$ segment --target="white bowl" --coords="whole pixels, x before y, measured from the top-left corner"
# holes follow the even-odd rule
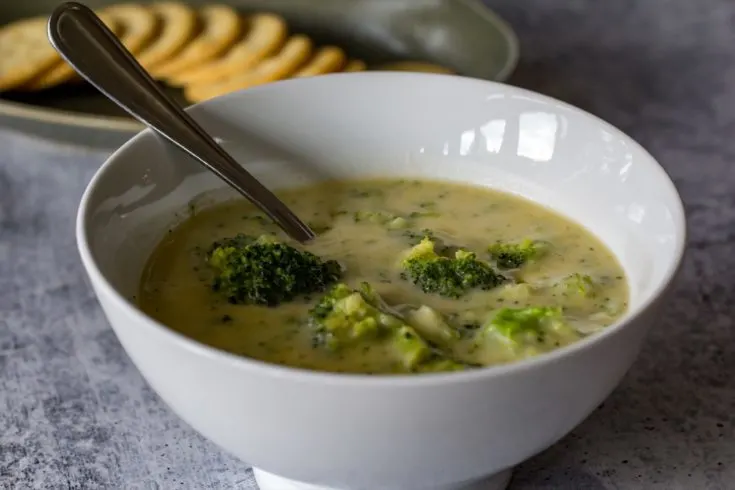
[[[409,490],[505,487],[511,468],[556,442],[582,421],[611,393],[636,357],[647,330],[657,321],[663,300],[678,269],[685,246],[685,216],[675,187],[655,160],[633,140],[605,122],[557,100],[501,84],[444,75],[397,73],[360,73],[281,82],[225,96],[191,108],[191,112],[241,162],[269,187],[292,186],[331,177],[405,176],[441,178],[508,190],[550,207],[587,226],[617,255],[628,276],[631,294],[628,312],[620,322],[578,343],[526,361],[462,373],[391,377],[326,374],[272,365],[218,351],[177,334],[138,311],[133,300],[145,259],[191,199],[215,200],[234,197],[215,176],[147,130],[122,147],[101,167],[84,194],[78,216],[77,237],[83,264],[110,323],[133,362],[160,397],[187,423],[230,453],[255,466],[263,489],[324,488],[359,490]]]

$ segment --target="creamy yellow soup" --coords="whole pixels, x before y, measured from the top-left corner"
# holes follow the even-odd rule
[[[613,323],[626,310],[628,290],[623,270],[611,252],[585,228],[533,202],[501,192],[454,183],[419,180],[364,180],[326,183],[282,192],[278,195],[320,234],[308,245],[295,244],[248,202],[239,200],[200,210],[167,234],[151,256],[142,277],[138,299],[141,308],[151,317],[195,340],[232,353],[268,362],[321,371],[381,374],[410,372],[390,341],[379,338],[362,341],[334,351],[316,344],[307,317],[324,292],[301,297],[274,307],[232,303],[212,287],[215,273],[206,258],[213,242],[242,233],[249,236],[274,235],[281,242],[307,250],[325,260],[334,259],[343,267],[341,282],[355,288],[367,281],[396,312],[409,312],[424,304],[440,315],[458,334],[445,342],[430,337],[424,340],[447,356],[471,368],[515,361],[570,344]],[[474,252],[478,260],[486,261],[508,280],[489,290],[476,289],[455,299],[425,292],[408,278],[400,266],[402,257],[423,238],[426,229],[444,245]],[[485,327],[499,312],[531,307],[558,307],[565,328],[505,337]],[[515,243],[530,239],[545,244],[545,254],[517,268],[501,267],[488,250],[494,242]],[[374,216],[401,216],[400,221],[379,219]]]

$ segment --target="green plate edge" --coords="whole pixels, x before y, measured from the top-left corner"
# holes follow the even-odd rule
[[[374,63],[400,59],[418,59],[436,62],[453,68],[463,75],[501,82],[506,81],[515,69],[519,59],[519,43],[513,29],[501,18],[479,0],[216,0],[244,11],[269,10],[283,15],[295,31],[307,32],[319,43],[334,42],[344,46],[350,54]],[[86,147],[115,149],[144,128],[137,121],[124,117],[94,115],[0,99],[0,126],[64,143]],[[19,2],[0,6],[0,24],[20,18],[48,13],[61,2],[57,0],[37,0],[33,2]],[[86,0],[87,6],[96,7],[122,2],[118,0]],[[205,0],[188,0],[191,5],[210,3]]]

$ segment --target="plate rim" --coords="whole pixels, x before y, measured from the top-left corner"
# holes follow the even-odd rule
[[[454,0],[466,5],[468,8],[484,18],[488,22],[494,24],[508,44],[508,48],[506,62],[492,81],[504,83],[516,69],[520,58],[520,43],[517,34],[508,21],[507,21],[487,5],[480,0]]]
[[[62,109],[44,108],[28,104],[0,99],[0,116],[21,118],[26,120],[49,124],[61,125],[72,128],[104,130],[122,132],[138,132],[146,127],[138,121],[122,117],[99,115],[90,115]],[[488,6],[480,0],[454,0],[481,16],[485,20],[495,26],[506,41],[508,49],[505,63],[498,71],[492,81],[504,83],[515,70],[518,64],[520,56],[520,44],[516,33],[509,23]]]

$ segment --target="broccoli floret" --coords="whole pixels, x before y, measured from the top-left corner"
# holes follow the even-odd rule
[[[314,333],[313,345],[335,351],[357,345],[371,339],[385,343],[392,348],[403,369],[410,371],[421,371],[427,363],[436,364],[432,370],[450,366],[454,369],[460,369],[461,363],[456,363],[432,347],[415,328],[394,312],[384,309],[385,302],[371,286],[364,283],[360,290],[355,290],[344,284],[336,284],[311,310],[308,322]]]
[[[426,293],[433,293],[452,298],[458,298],[474,289],[489,290],[503,283],[506,278],[493,269],[488,263],[478,260],[474,253],[458,249],[453,258],[440,256],[436,253],[434,241],[429,238],[424,238],[420,243],[412,248],[401,262],[403,278],[411,281]]]
[[[341,283],[332,287],[328,294],[324,295],[316,305],[309,312],[311,318],[321,323],[326,318],[333,312],[335,304],[346,298],[354,293],[354,291],[346,285]]]
[[[351,344],[353,341],[385,334],[405,326],[404,322],[397,316],[381,310],[382,299],[368,284],[363,284],[362,290],[354,290],[342,283],[335,285],[309,312],[309,324],[314,330],[314,345],[322,345],[333,351]]]
[[[214,244],[208,256],[208,262],[215,272],[212,288],[223,295],[233,304],[249,304],[271,306],[290,301],[299,296],[323,291],[330,285],[339,280],[342,271],[340,265],[334,260],[322,261],[317,255],[277,242],[274,238],[265,236],[256,240],[244,235],[238,235],[232,238],[219,241]]]
[[[407,218],[391,213],[382,211],[358,211],[353,214],[353,218],[355,222],[359,222],[366,221],[383,225],[390,229],[406,229],[410,224]]]
[[[437,253],[435,249],[435,239],[428,237],[424,237],[420,242],[409,250],[408,251],[403,259],[403,264],[406,265],[408,261],[419,260],[432,260],[441,258]]]
[[[447,256],[461,249],[453,245],[447,245],[442,238],[438,237],[435,231],[428,229],[423,229],[418,231],[411,229],[402,232],[402,236],[408,245],[412,247],[417,246],[423,239],[430,239],[434,244],[435,253],[442,256]]]
[[[524,308],[504,308],[499,310],[484,327],[484,332],[500,339],[507,345],[517,352],[531,355],[576,341],[582,336],[566,322],[561,308],[557,307],[536,306]]]
[[[504,269],[517,269],[529,262],[538,259],[546,252],[548,245],[544,242],[527,239],[517,243],[510,243],[498,242],[492,245],[488,249],[491,257],[496,262],[498,266]]]

